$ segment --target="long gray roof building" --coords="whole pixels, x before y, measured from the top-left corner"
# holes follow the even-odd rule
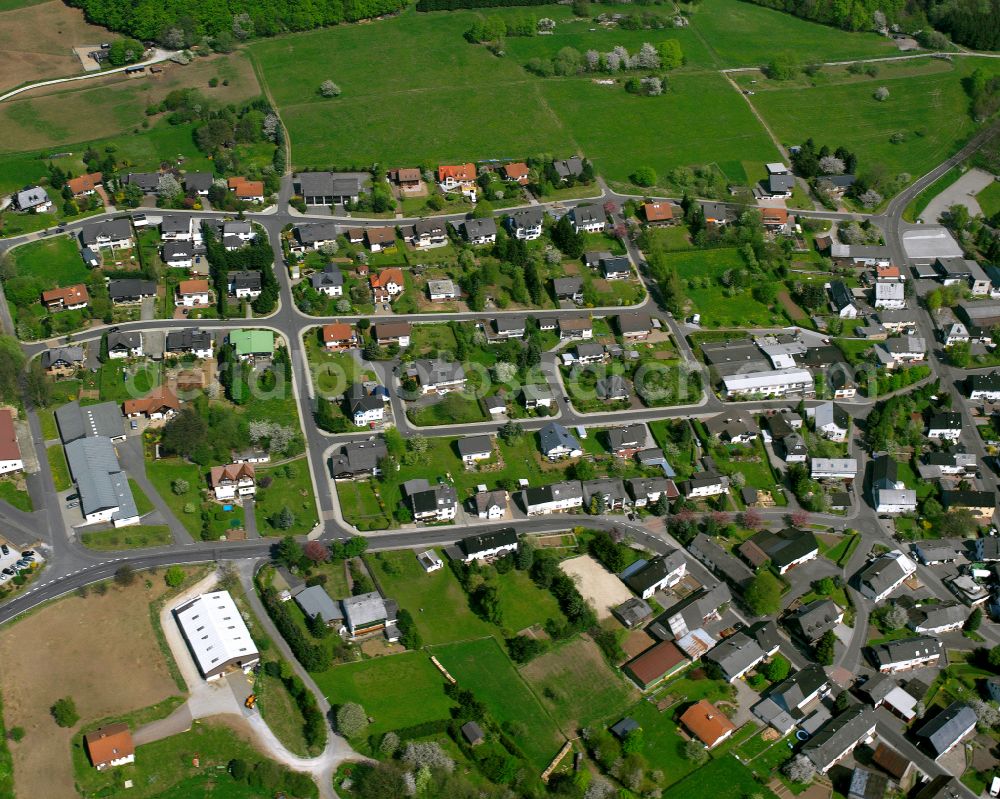
[[[121,469],[111,440],[106,437],[100,437],[79,438],[67,444],[65,448],[70,473],[77,485],[81,509],[85,517],[112,508],[116,509],[111,516],[112,521],[138,518],[139,514],[126,474]]]
[[[113,402],[100,403],[95,405],[81,406],[77,400],[59,408],[54,412],[62,441],[66,444],[81,438],[102,436],[113,440],[125,437],[123,418],[119,405]]]

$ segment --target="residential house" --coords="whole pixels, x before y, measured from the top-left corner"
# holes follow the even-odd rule
[[[840,175],[826,175],[818,178],[818,187],[832,197],[838,199],[842,197],[847,190],[853,185],[856,180],[855,176],[850,174],[844,174]]]
[[[962,428],[962,417],[960,413],[954,412],[945,412],[932,415],[928,424],[927,438],[938,441],[945,440],[956,443],[961,436]]]
[[[884,799],[889,785],[889,777],[874,771],[860,767],[855,767],[851,775],[851,779],[848,791],[847,799]]]
[[[555,399],[551,391],[547,385],[528,384],[523,387],[521,392],[523,404],[527,410],[535,410],[540,407],[549,408],[553,407]]]
[[[0,475],[24,470],[24,466],[14,423],[14,412],[8,408],[1,408],[0,413]]]
[[[793,716],[799,716],[814,702],[830,692],[831,686],[824,670],[819,664],[811,663],[793,674],[777,685],[769,692],[768,697],[787,713]]]
[[[410,244],[419,249],[427,249],[445,246],[448,242],[448,236],[444,221],[437,219],[419,219],[412,227],[412,235],[408,236],[404,235],[404,238],[408,238]]]
[[[973,296],[985,296],[990,293],[991,281],[982,267],[974,260],[957,257],[937,258],[935,268],[943,284],[947,286],[952,285],[966,284]]]
[[[493,531],[474,535],[463,538],[456,544],[464,562],[468,563],[475,560],[490,560],[516,551],[518,547],[517,533],[513,528],[508,527]]]
[[[584,507],[592,513],[602,513],[608,511],[623,510],[629,503],[629,498],[625,491],[624,484],[620,478],[597,478],[582,482]]]
[[[712,749],[730,737],[736,731],[736,726],[719,710],[707,700],[702,699],[694,703],[680,716],[679,721],[692,735],[703,743],[707,749]]]
[[[488,435],[475,435],[457,439],[455,443],[459,454],[466,467],[470,467],[481,461],[490,459],[493,455],[493,439]]]
[[[766,166],[768,172],[768,176],[766,186],[766,193],[772,198],[791,198],[795,187],[795,178],[791,171],[786,165],[779,163],[768,163]]]
[[[438,302],[457,299],[460,295],[460,291],[454,282],[449,279],[427,280],[427,288],[429,299],[433,302]]]
[[[309,276],[311,286],[316,291],[329,297],[338,297],[343,296],[344,278],[339,266],[332,264],[326,264],[322,271],[315,272]]]
[[[238,497],[253,496],[256,492],[255,466],[251,462],[212,467],[210,471],[209,484],[213,491],[216,499],[220,501],[232,500]]]
[[[643,600],[650,599],[658,592],[666,588],[671,588],[681,581],[687,575],[687,563],[682,551],[675,549],[670,549],[665,553],[657,555],[647,561],[644,566],[624,579],[625,584]]]
[[[850,425],[850,416],[842,407],[832,402],[826,402],[821,404],[814,409],[814,424],[816,432],[829,440],[841,443],[847,441]]]
[[[617,324],[619,331],[625,340],[639,340],[644,339],[649,335],[653,328],[652,321],[648,314],[638,313],[629,313],[625,314],[619,314],[617,318]]]
[[[878,360],[883,367],[890,370],[911,365],[925,360],[927,351],[926,342],[922,336],[906,335],[896,338],[891,338],[877,345],[874,350]]]
[[[51,348],[43,352],[40,359],[42,367],[48,374],[58,376],[67,376],[75,374],[77,370],[83,366],[85,359],[85,354],[82,346],[68,346]]]
[[[843,281],[835,280],[830,283],[829,290],[832,304],[839,317],[843,319],[856,319],[859,314],[859,310],[851,292]]]
[[[757,396],[768,397],[780,397],[793,394],[808,396],[814,395],[814,383],[812,375],[808,370],[797,368],[786,368],[782,369],[733,374],[723,377],[723,387],[728,398],[737,398]]]
[[[993,562],[1000,561],[1000,538],[990,536],[977,539],[974,543],[976,560],[987,562]]]
[[[464,193],[475,192],[476,184],[476,166],[471,163],[456,165],[439,165],[437,177],[442,191],[449,192],[459,190]]]
[[[573,227],[576,232],[596,233],[604,231],[606,223],[606,215],[604,211],[600,206],[594,205],[581,205],[573,208],[570,212],[570,216]]]
[[[514,338],[520,339],[524,337],[526,330],[526,323],[524,317],[517,317],[505,316],[492,319],[493,337],[504,340]]]
[[[186,172],[183,177],[184,187],[186,192],[195,194],[199,196],[207,196],[208,193],[214,182],[214,176],[208,172]]]
[[[395,344],[402,348],[408,347],[410,343],[411,331],[411,327],[409,323],[403,322],[384,322],[373,325],[374,336],[377,344],[380,346],[386,346],[391,344]]]
[[[230,178],[226,181],[229,191],[233,192],[238,199],[247,202],[263,202],[265,197],[265,190],[263,181],[253,181],[247,180],[244,176]]]
[[[688,480],[682,482],[679,487],[682,494],[689,499],[696,499],[716,496],[727,493],[729,489],[730,482],[728,477],[712,472],[702,472],[694,475]]]
[[[927,566],[954,563],[962,557],[964,548],[962,542],[956,539],[928,539],[915,542],[911,548],[921,563]]]
[[[578,440],[563,426],[551,420],[539,431],[541,453],[552,462],[568,457],[573,458],[581,456],[584,451]]]
[[[607,402],[616,402],[627,401],[629,397],[629,392],[628,385],[624,378],[619,375],[613,374],[598,379],[595,384],[595,391],[597,398]]]
[[[827,773],[831,767],[851,753],[858,744],[871,738],[876,728],[876,717],[873,709],[859,704],[844,711],[827,722],[804,744],[801,750],[821,774]]]
[[[985,524],[991,520],[996,510],[996,493],[991,490],[944,490],[941,495],[941,503],[946,511],[961,509],[968,510],[978,523]]]
[[[479,519],[494,521],[502,519],[507,512],[508,504],[508,496],[506,491],[500,490],[492,491],[479,491],[472,498],[474,508]]]
[[[539,207],[530,207],[514,211],[507,219],[507,226],[513,236],[518,239],[527,241],[539,239],[542,234],[544,218],[544,210]]]
[[[317,618],[328,627],[340,628],[345,617],[339,604],[333,600],[321,583],[305,588],[295,595],[294,600],[308,620]]]
[[[291,251],[298,253],[305,252],[310,250],[317,251],[328,245],[336,244],[339,230],[334,222],[321,222],[312,224],[298,225],[293,228],[292,233],[294,240],[290,247]]]
[[[396,246],[396,232],[394,228],[385,226],[378,227],[366,227],[364,233],[365,245],[374,253],[389,249]]]
[[[735,217],[726,204],[714,202],[703,202],[700,203],[705,220],[708,225],[719,227],[726,225],[729,221]]]
[[[942,476],[951,475],[974,476],[977,470],[977,459],[974,453],[965,452],[957,448],[948,448],[950,449],[926,452],[918,465],[918,471],[921,478],[926,479],[936,479]]]
[[[1000,371],[995,371],[988,374],[969,375],[966,382],[969,398],[972,400],[984,400],[990,402],[995,402],[1000,400]]]
[[[358,346],[358,337],[356,331],[350,324],[344,323],[332,323],[324,325],[321,329],[321,336],[324,347],[329,350],[341,350],[354,348]]]
[[[142,332],[136,331],[120,331],[108,332],[106,340],[108,357],[112,359],[120,359],[136,357],[144,357]]]
[[[352,420],[354,425],[359,427],[368,426],[383,420],[385,403],[381,397],[373,395],[360,384],[355,382],[350,385],[345,394],[345,402],[347,414]]]
[[[975,711],[967,704],[961,701],[955,701],[945,709],[916,729],[914,735],[921,746],[937,760],[960,743],[975,730],[978,721]]]
[[[382,632],[390,642],[397,640],[399,633],[395,626],[398,609],[397,603],[389,599],[385,599],[376,591],[340,600],[344,616],[344,625],[341,631],[354,640],[375,633]]]
[[[651,617],[652,613],[652,608],[648,603],[641,599],[632,597],[612,609],[612,613],[625,627],[630,629],[638,626]]]
[[[784,574],[794,567],[818,557],[818,543],[814,534],[809,531],[792,528],[787,528],[774,533],[763,529],[747,541],[763,552],[767,559],[780,574]]]
[[[302,196],[307,205],[332,205],[358,202],[363,188],[361,179],[357,174],[320,171],[322,172],[302,172],[293,176],[293,187],[297,194]]]
[[[403,492],[409,503],[415,521],[432,522],[444,522],[453,520],[457,512],[457,496],[454,486],[441,482],[433,486],[424,478],[418,478],[404,482],[402,488]]]
[[[229,343],[234,348],[236,356],[241,360],[245,360],[257,358],[270,358],[274,352],[275,339],[273,331],[254,329],[238,329],[230,332],[228,336]]]
[[[812,458],[810,465],[810,474],[813,480],[854,480],[857,476],[859,467],[858,460],[854,458],[842,459]]]
[[[765,207],[760,209],[761,213],[761,220],[763,227],[767,230],[775,233],[788,231],[795,219],[790,216],[787,209],[778,207]]]
[[[557,176],[564,182],[568,179],[572,178],[576,179],[582,177],[584,169],[583,159],[575,156],[568,159],[557,160],[553,160],[552,165]]]
[[[885,599],[916,571],[916,566],[910,559],[899,550],[892,550],[873,559],[859,572],[858,581],[860,592],[875,603],[879,603]]]
[[[877,281],[875,286],[874,305],[875,309],[896,310],[901,310],[906,307],[905,288],[905,283],[898,281]]]
[[[672,205],[668,202],[648,202],[643,205],[643,215],[647,223],[651,225],[669,225],[674,224],[677,220],[674,214]]]
[[[83,225],[80,231],[80,238],[82,246],[92,250],[117,249],[126,249],[134,246],[131,222],[127,217],[113,219],[90,223]]]
[[[161,385],[150,392],[147,396],[142,398],[125,400],[123,404],[123,414],[128,418],[144,417],[151,420],[166,420],[172,418],[180,410],[180,403],[174,391],[165,385]]]
[[[230,294],[238,299],[256,299],[262,292],[262,280],[260,271],[245,271],[230,271],[227,275],[228,289]]]
[[[16,192],[13,196],[13,204],[16,209],[23,212],[32,212],[43,213],[51,210],[53,205],[45,189],[39,186],[33,186]]]
[[[930,635],[936,635],[961,629],[968,618],[970,612],[968,607],[957,602],[950,601],[931,604],[917,604],[910,612],[910,620],[909,625],[914,632]]]
[[[564,318],[560,317],[558,321],[559,333],[561,341],[583,339],[591,339],[593,336],[593,324],[590,317],[574,317]]]
[[[403,292],[405,285],[403,274],[401,269],[394,267],[383,269],[380,273],[370,275],[369,280],[374,303],[392,303],[397,296]]]
[[[669,634],[679,639],[692,631],[721,618],[722,608],[733,599],[728,587],[724,582],[713,586],[702,586],[669,607],[658,617],[657,622]]]
[[[985,603],[990,597],[990,591],[971,574],[959,574],[946,577],[943,581],[946,587],[963,602],[971,607]]]
[[[156,172],[150,173],[128,173],[122,182],[126,185],[133,185],[137,186],[146,194],[158,192],[159,182],[162,173]]]
[[[109,297],[114,305],[139,304],[144,300],[156,296],[156,283],[150,280],[134,279],[118,279],[109,281],[108,286]]]
[[[161,249],[161,258],[166,265],[172,268],[191,268],[193,265],[197,247],[192,241],[169,241],[164,243]]]
[[[831,631],[844,620],[844,611],[830,599],[818,599],[804,605],[789,615],[786,624],[805,641],[811,644],[816,642],[827,632]]]
[[[432,393],[445,394],[451,391],[465,389],[466,375],[464,369],[460,363],[439,359],[435,360],[421,359],[413,362],[407,372],[407,376],[415,378],[423,395]]]
[[[582,343],[575,345],[573,360],[577,363],[583,365],[605,362],[608,358],[607,351],[603,345],[595,342],[589,343]]]
[[[830,256],[837,262],[857,266],[872,267],[891,264],[891,254],[888,247],[883,245],[852,245],[833,243],[830,249]]]
[[[534,488],[527,488],[521,492],[522,504],[528,516],[561,512],[583,508],[583,489],[580,481],[567,481]]]
[[[530,181],[530,171],[526,163],[522,162],[516,162],[507,164],[501,167],[505,180],[523,185],[527,185]]]
[[[582,279],[577,277],[572,277],[568,278],[557,278],[553,279],[553,289],[557,301],[567,300],[578,304],[583,302]]]
[[[634,423],[629,425],[610,428],[607,432],[609,446],[611,451],[617,458],[630,458],[637,452],[644,448],[647,438],[647,431],[645,425],[641,423]]]
[[[192,279],[178,282],[176,304],[181,307],[193,307],[204,306],[210,304],[210,294],[208,281],[204,279]]]
[[[67,185],[74,198],[93,195],[103,182],[103,176],[101,172],[85,174],[67,181]]]
[[[161,242],[176,242],[181,241],[202,244],[202,238],[200,222],[192,216],[169,216],[163,216],[160,225]]]
[[[91,732],[86,733],[83,738],[87,753],[93,767],[100,772],[109,768],[135,763],[135,748],[130,730],[126,723],[121,722],[106,725]]]
[[[213,339],[211,331],[187,328],[186,329],[168,332],[166,337],[165,352],[169,355],[182,355],[191,354],[198,358],[211,358],[213,353]]]
[[[886,514],[895,514],[915,512],[917,501],[915,490],[907,489],[904,482],[898,479],[897,464],[889,455],[883,455],[875,459],[873,466],[873,489],[876,512]]]
[[[687,666],[688,662],[681,650],[672,641],[661,641],[626,663],[621,669],[638,685],[641,690],[647,690],[674,675]]]
[[[66,310],[78,310],[88,306],[90,298],[86,285],[82,284],[76,284],[71,286],[43,291],[41,295],[41,303],[51,312]]]
[[[603,279],[608,280],[623,280],[632,277],[632,268],[630,260],[627,256],[614,256],[610,258],[605,258],[601,260],[600,265]]]
[[[483,245],[495,243],[497,232],[497,228],[495,220],[492,216],[487,218],[475,219],[466,220],[461,226],[463,234],[467,241],[474,245]]]
[[[756,422],[752,415],[745,411],[740,410],[712,417],[704,422],[705,427],[710,436],[728,444],[748,444],[756,441],[759,436],[759,430]],[[791,430],[780,414],[770,417],[769,424],[773,435],[779,435],[776,431],[779,425],[783,428],[787,428],[787,433],[784,429],[780,435],[790,434]]]
[[[742,632],[737,633],[725,639],[704,656],[704,659],[714,663],[721,669],[724,679],[730,683],[744,676],[764,659],[764,654],[756,640]]]
[[[388,454],[384,441],[380,438],[373,438],[367,441],[353,442],[344,445],[338,454],[330,458],[330,471],[335,480],[355,479],[372,476],[376,476],[381,473],[379,464]]]
[[[663,496],[668,500],[676,499],[679,495],[679,491],[672,481],[665,477],[655,477],[651,478],[633,478],[625,481],[627,491],[632,498],[633,507],[641,508],[657,504]]]

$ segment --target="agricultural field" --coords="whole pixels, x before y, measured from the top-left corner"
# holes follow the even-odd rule
[[[33,2],[29,0],[0,0],[0,50],[4,55],[4,69],[0,75],[0,92],[31,82],[83,73],[82,63],[72,50],[72,46],[97,45],[108,40],[109,34],[106,29],[87,23],[81,10],[70,7],[58,0],[47,2]]]
[[[408,652],[334,667],[312,675],[320,689],[334,706],[348,702],[357,702],[363,706],[368,716],[375,719],[366,732],[376,736],[388,731],[429,721],[448,719],[451,702],[443,691],[444,679],[424,652]]]
[[[57,727],[48,710],[61,697],[72,695],[83,725],[162,703],[179,693],[171,672],[173,664],[164,653],[154,630],[148,605],[167,593],[162,578],[152,578],[148,588],[141,578],[128,587],[112,586],[104,595],[72,596],[50,604],[0,632],[0,658],[5,663],[4,722],[8,729],[17,725],[25,729],[25,739],[12,747],[16,792],[22,796],[77,797],[69,750],[76,728]]]
[[[240,104],[261,94],[249,57],[238,52],[228,56],[197,60],[186,66],[168,63],[163,66],[163,72],[156,75],[126,76],[122,72],[82,83],[61,84],[27,92],[0,104],[0,151],[16,152],[44,147],[62,147],[74,142],[138,132],[148,125],[162,124],[146,117],[146,107],[158,105],[172,90],[187,88],[197,89],[207,101],[220,105]],[[218,80],[218,86],[210,87],[208,81],[214,77]],[[162,157],[171,158],[175,153],[163,152]]]
[[[518,731],[513,735],[531,763],[541,771],[559,750],[563,741],[556,724],[520,676],[496,641],[490,638],[476,640],[436,647],[433,653],[462,686],[472,691],[487,707],[493,717],[501,724],[507,724]]]
[[[638,697],[638,692],[608,666],[601,652],[589,637],[579,636],[567,644],[555,646],[520,669],[520,673],[559,724],[560,728],[568,735],[581,727],[614,723]]]
[[[889,69],[873,78],[810,87],[784,88],[776,81],[758,85],[753,103],[785,145],[797,144],[810,137],[831,147],[844,146],[858,154],[860,171],[881,168],[891,178],[905,172],[916,178],[944,160],[966,140],[976,127],[969,115],[969,99],[960,81],[978,67],[995,75],[1000,69],[988,59],[957,59],[950,69],[929,74],[897,76]],[[883,86],[889,89],[889,98],[882,103],[873,98],[874,90]],[[898,132],[903,140],[894,144],[890,139]],[[848,114],[835,109],[851,109]]]

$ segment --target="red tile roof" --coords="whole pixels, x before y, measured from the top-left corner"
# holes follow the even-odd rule
[[[4,408],[6,409],[0,409],[0,460],[4,461],[21,460],[21,454],[14,425],[14,419],[13,410]]]
[[[439,182],[443,182],[449,178],[455,181],[474,181],[476,177],[476,169],[474,164],[469,163],[458,165],[441,165],[438,169],[438,178]]]
[[[322,336],[324,343],[335,341],[344,341],[352,339],[354,335],[352,326],[346,323],[331,323],[323,326],[322,331]]]
[[[68,187],[74,195],[79,195],[85,192],[93,191],[97,186],[101,184],[103,177],[101,172],[85,174],[79,177],[71,179],[67,182]]]
[[[667,221],[673,219],[673,212],[670,204],[665,202],[644,203],[644,211],[645,217],[648,222],[661,221]]]
[[[686,662],[686,658],[679,648],[671,641],[663,641],[650,648],[626,664],[625,668],[644,686],[656,682],[681,664]]]
[[[55,304],[72,305],[89,302],[89,294],[87,288],[84,284],[78,284],[72,286],[54,289],[43,292],[41,296],[43,304],[47,306]]]
[[[96,766],[133,755],[135,751],[131,734],[128,727],[124,722],[105,726],[85,735],[84,739],[92,764]]]
[[[726,716],[707,700],[701,700],[688,708],[681,716],[680,721],[685,727],[708,747],[716,745],[721,739],[734,731],[735,727]]]
[[[182,295],[204,294],[209,292],[209,284],[207,280],[203,279],[193,279],[191,280],[184,280],[179,282],[178,287],[179,293]]]

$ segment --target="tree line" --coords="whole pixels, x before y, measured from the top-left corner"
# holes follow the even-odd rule
[[[88,21],[145,41],[154,40],[172,49],[181,49],[205,43],[218,50],[227,51],[238,41],[254,37],[266,37],[289,31],[300,31],[380,16],[400,10],[406,6],[405,0],[263,0],[257,3],[246,0],[103,0],[69,0],[69,4],[82,9]]]

